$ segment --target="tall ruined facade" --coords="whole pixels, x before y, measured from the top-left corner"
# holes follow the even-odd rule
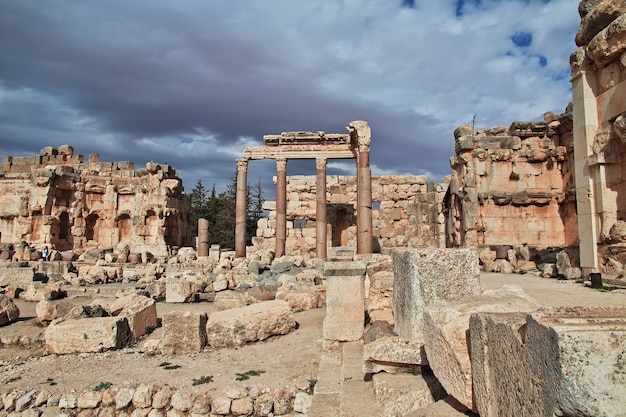
[[[156,256],[166,256],[171,246],[184,246],[190,244],[188,217],[190,202],[174,169],[165,164],[149,163],[143,169],[134,169],[133,162],[100,162],[98,154],[90,154],[87,162],[67,144],[58,148],[46,147],[37,155],[22,157],[5,157],[0,170],[0,242],[4,244],[17,244],[24,241],[37,247],[46,245],[60,251],[71,250],[79,255],[89,248],[113,246],[121,242],[128,243],[131,252],[147,251]]]
[[[475,133],[472,125],[463,125],[455,130],[455,156],[451,158],[452,176],[444,204],[447,215],[446,238],[449,247],[488,247],[526,245],[542,250],[552,247],[561,248],[577,245],[576,205],[572,147],[572,112],[567,112],[560,116],[548,113],[543,122],[513,122],[510,127],[496,126],[489,129],[478,129]]]
[[[581,268],[589,272],[597,270],[621,274],[626,263],[626,17],[626,0],[607,0],[601,1],[583,0],[579,5],[581,24],[575,40],[579,47],[570,58],[572,75],[574,152],[576,169],[576,187]]]

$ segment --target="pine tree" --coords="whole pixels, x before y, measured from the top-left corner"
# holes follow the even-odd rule
[[[248,201],[246,225],[247,227],[247,244],[250,245],[252,239],[256,234],[258,220],[264,217],[263,205],[264,201],[260,177],[255,187],[250,192],[250,187],[248,187]]]
[[[198,223],[198,218],[206,218],[208,213],[208,196],[207,191],[203,185],[202,180],[198,180],[197,184],[192,191],[190,195],[191,203],[191,211],[190,218],[192,230],[194,234],[197,233]]]

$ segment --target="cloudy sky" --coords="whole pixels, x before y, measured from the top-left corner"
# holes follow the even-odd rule
[[[372,128],[372,174],[425,174],[435,182],[450,174],[449,159],[454,153],[453,129],[476,118],[476,127],[506,126],[516,120],[541,120],[544,112],[562,113],[571,99],[568,57],[575,50],[574,37],[580,23],[576,0],[135,0],[77,1],[1,0],[0,5],[0,157],[36,154],[45,146],[72,145],[79,154],[99,153],[103,161],[134,161],[137,168],[149,161],[168,163],[175,167],[189,193],[200,179],[209,190],[214,183],[220,192],[237,171],[235,162],[246,146],[262,145],[262,135],[304,130],[343,133],[350,120],[367,120]],[[261,179],[266,196],[273,197],[274,161],[252,161],[248,178],[251,185]],[[315,174],[314,162],[288,162],[288,175]],[[340,159],[329,164],[329,174],[353,174],[355,162]]]

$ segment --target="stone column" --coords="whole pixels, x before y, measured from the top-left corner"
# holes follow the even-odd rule
[[[598,263],[597,248],[599,229],[593,186],[594,183],[589,165],[589,157],[592,151],[593,142],[599,127],[597,104],[595,92],[597,89],[595,72],[587,71],[581,71],[572,79],[574,151],[578,230],[579,240],[580,264],[584,275],[590,272],[597,271]]]
[[[356,137],[358,146],[357,165],[357,254],[367,254],[372,253],[373,244],[372,239],[372,201],[371,178],[371,171],[369,161],[369,153],[371,141],[371,130],[366,121],[352,121],[348,128],[352,135]]]
[[[285,255],[286,233],[286,172],[287,160],[284,158],[276,159],[277,167],[276,196],[276,239],[275,258]]]
[[[247,204],[247,169],[248,161],[244,159],[239,159],[237,162],[237,179],[236,202],[236,217],[235,240],[235,253],[237,258],[246,257],[246,226]]]
[[[207,219],[200,218],[198,221],[198,231],[197,252],[198,256],[209,256],[209,223]]]
[[[316,160],[316,252],[317,258],[323,259],[327,259],[327,212],[326,175],[326,171],[327,159],[319,156]]]

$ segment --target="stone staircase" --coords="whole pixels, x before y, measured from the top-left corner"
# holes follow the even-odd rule
[[[327,417],[334,416],[341,417],[374,416],[383,415],[375,402],[373,382],[364,380],[363,365],[363,345],[361,341],[340,343],[339,356],[338,358],[328,354],[322,355],[318,376],[308,417]]]

